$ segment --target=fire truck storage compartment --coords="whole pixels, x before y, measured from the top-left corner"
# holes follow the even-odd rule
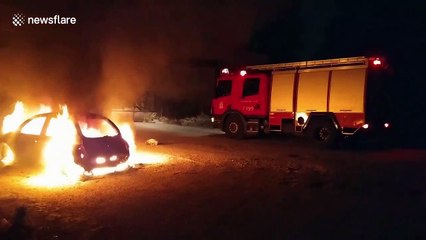
[[[332,70],[332,79],[330,88],[329,111],[337,113],[340,112],[364,112],[364,96],[365,80],[366,68],[357,68],[359,69],[354,69]]]
[[[300,71],[298,89],[297,108],[296,112],[315,112],[313,111],[322,112],[327,112],[327,101],[328,87],[329,71],[319,70],[313,70],[309,69]]]
[[[271,107],[270,112],[293,112],[293,96],[294,86],[295,72],[274,72],[272,81],[271,102]]]

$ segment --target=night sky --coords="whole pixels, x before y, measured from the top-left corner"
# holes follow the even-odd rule
[[[118,1],[114,0],[94,1],[57,1],[1,0],[0,8],[0,95],[3,100],[20,99],[35,101],[65,102],[69,104],[90,109],[100,109],[118,106],[131,105],[144,91],[151,91],[167,100],[183,102],[194,107],[188,113],[207,110],[212,94],[215,75],[222,66],[240,66],[255,64],[365,55],[385,56],[392,65],[394,76],[389,81],[395,112],[409,108],[403,115],[395,114],[401,123],[406,118],[426,119],[423,115],[426,106],[423,96],[425,78],[422,74],[426,44],[426,4],[421,1],[372,1],[302,0],[274,1],[234,0],[198,1],[194,0],[174,1]],[[22,27],[13,27],[11,20],[13,13],[22,13],[26,16],[72,16],[77,18],[77,25],[26,25]]]

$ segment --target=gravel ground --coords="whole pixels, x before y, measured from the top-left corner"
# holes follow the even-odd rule
[[[147,164],[125,172],[82,181],[71,187],[49,188],[30,187],[22,182],[30,176],[26,171],[12,167],[0,169],[0,216],[10,220],[17,207],[24,206],[28,214],[27,224],[32,228],[21,231],[33,231],[37,239],[426,239],[426,185],[424,180],[426,175],[426,151],[421,149],[399,149],[371,150],[353,149],[325,150],[314,146],[304,138],[289,136],[271,136],[259,139],[232,140],[215,130],[155,123],[137,123],[134,127],[139,148],[144,152],[166,156],[168,160],[160,164]],[[161,143],[156,146],[148,146],[143,143],[152,137]]]

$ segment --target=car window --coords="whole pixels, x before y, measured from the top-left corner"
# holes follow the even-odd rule
[[[101,118],[81,118],[77,121],[80,129],[83,135],[84,136],[88,138],[97,138],[107,136],[116,136],[119,134],[117,130],[108,120]]]
[[[64,134],[64,131],[67,131],[67,134],[75,134],[75,128],[72,122],[69,123],[72,124],[72,128],[71,131],[73,132],[69,132],[70,128],[69,130],[68,125],[66,126],[65,127],[62,121],[61,123],[57,117],[51,117],[50,120],[46,129],[46,136],[53,136],[55,132],[56,133],[61,133],[61,135]]]
[[[40,135],[42,131],[44,123],[45,123],[46,117],[39,117],[35,118],[26,123],[21,129],[20,133],[22,134],[33,135]]]

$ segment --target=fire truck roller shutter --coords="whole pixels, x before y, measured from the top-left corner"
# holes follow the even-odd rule
[[[293,91],[294,87],[295,71],[291,72],[274,72],[272,81],[271,104],[271,112],[293,112]]]
[[[284,119],[294,119],[293,108],[293,96],[296,71],[276,71],[278,72],[273,72],[272,77],[271,99],[269,120],[271,126],[279,127],[279,129],[283,129],[281,125]]]
[[[329,111],[332,112],[364,112],[364,93],[366,72],[366,68],[360,68],[358,69],[334,70],[332,73],[332,79],[330,89],[330,96]]]
[[[366,76],[366,67],[361,67],[359,68],[333,70],[332,73],[329,98],[329,111],[335,113],[339,123],[342,127],[351,128],[357,128],[363,125],[365,120],[364,100],[365,96],[364,96]]]
[[[300,72],[299,81],[298,91],[297,106],[297,112],[327,112],[327,102],[328,86],[329,70],[304,70]]]

